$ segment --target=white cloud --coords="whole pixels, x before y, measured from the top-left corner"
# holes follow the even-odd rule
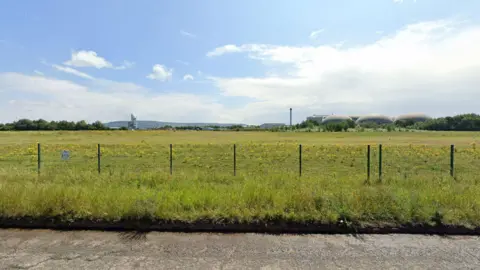
[[[71,55],[71,59],[64,62],[64,65],[76,67],[94,67],[98,69],[107,68],[122,70],[133,67],[135,63],[128,61],[124,61],[122,65],[118,66],[115,66],[104,58],[100,56],[94,51],[89,51],[82,50],[78,51],[73,51]]]
[[[40,71],[36,70],[34,70],[34,73],[40,76],[44,76],[44,73]]]
[[[114,69],[121,70],[127,69],[132,67],[136,64],[134,62],[126,61],[124,61],[122,65],[115,67],[114,68]]]
[[[478,112],[478,88],[480,77],[480,26],[460,24],[452,21],[433,21],[408,25],[394,33],[388,33],[369,44],[356,45],[286,46],[267,44],[246,44],[223,46],[212,51],[210,56],[218,56],[228,53],[242,53],[264,65],[266,73],[273,70],[276,76],[209,78],[220,91],[220,95],[203,96],[173,92],[161,93],[132,83],[116,82],[101,79],[83,80],[79,83],[42,76],[31,76],[15,73],[0,73],[0,121],[10,121],[12,116],[34,118],[80,120],[110,120],[127,119],[130,112],[137,114],[139,118],[169,121],[234,122],[250,123],[277,122],[288,123],[288,108],[293,107],[294,122],[303,120],[307,115],[328,113],[349,114],[381,113],[394,116],[403,113],[422,111],[433,116],[448,115],[457,113]],[[172,77],[172,70],[160,65],[155,65],[150,78],[164,80]],[[200,78],[210,77],[195,72],[196,83]],[[228,99],[228,106],[221,104]],[[9,104],[8,100],[15,100],[14,104]]]
[[[153,66],[153,72],[146,77],[153,80],[165,81],[171,79],[173,73],[173,69],[168,69],[163,65],[157,64]]]
[[[278,77],[249,77],[213,78],[214,82],[225,96],[249,98],[253,100],[243,109],[247,122],[260,118],[271,121],[279,120],[279,114],[292,105],[297,113],[306,115],[316,113],[360,114],[378,112],[393,115],[414,111],[422,111],[434,115],[444,115],[456,112],[478,112],[478,87],[480,80],[480,48],[475,44],[480,44],[480,25],[461,25],[451,21],[432,21],[409,25],[395,33],[385,36],[370,44],[347,47],[338,47],[329,45],[300,47],[257,44],[231,45],[220,47],[209,53],[212,55],[245,52],[252,58],[268,64],[265,68],[283,68],[288,76]]]
[[[185,76],[184,74],[183,80],[194,80],[194,77],[190,74],[186,74]]]
[[[235,45],[226,45],[224,46],[215,48],[214,50],[207,53],[207,56],[210,57],[216,56],[220,56],[227,53],[231,53],[242,52],[243,50]]]
[[[379,35],[383,34],[385,32],[382,30],[377,30],[375,33]]]
[[[195,34],[182,30],[180,32],[181,35],[187,37],[191,38],[195,38],[196,36]]]
[[[66,67],[54,64],[52,67],[59,71],[75,75],[76,76],[91,80],[95,78],[85,73],[79,71],[75,69],[68,67]]]
[[[403,3],[403,0],[393,0],[394,3],[401,3],[399,4]]]
[[[82,85],[66,80],[36,76],[32,76],[16,73],[0,73],[0,89],[4,90],[0,95],[0,122],[13,121],[15,117],[36,119],[41,118],[51,120],[68,120],[75,121],[83,119],[90,121],[100,120],[104,121],[123,120],[128,120],[131,112],[135,113],[140,119],[187,122],[199,121],[216,122],[229,122],[233,119],[226,111],[225,107],[209,97],[189,94],[169,92],[159,94],[150,89],[130,83],[113,82],[106,80],[88,80]]]
[[[82,50],[80,51],[76,51],[72,52],[71,59],[65,62],[64,64],[69,66],[82,67],[94,67],[98,69],[105,68],[111,68],[114,66],[104,58],[97,55],[97,53],[93,51],[86,51]]]
[[[267,49],[272,47],[271,45],[263,44],[245,44],[240,46],[229,44],[230,45],[226,45],[219,47],[218,47],[211,51],[207,53],[208,58],[209,57],[220,56],[226,54],[245,52],[247,52],[256,53],[257,57],[263,51]],[[251,55],[252,59],[255,56]]]
[[[315,30],[310,33],[309,38],[314,40],[318,38],[319,35],[324,32],[324,29],[317,29],[319,30]]]

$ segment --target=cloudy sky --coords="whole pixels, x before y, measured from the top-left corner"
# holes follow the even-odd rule
[[[480,111],[480,0],[335,0],[264,1],[184,0],[166,1],[144,0],[58,1],[52,0],[1,0],[0,17],[0,123],[21,118],[56,120],[127,120],[132,111],[142,120],[189,122],[219,122],[257,124],[265,122],[288,122],[288,108],[294,109],[294,123],[312,114],[355,114],[380,113],[393,116],[404,113],[421,112],[437,116]]]

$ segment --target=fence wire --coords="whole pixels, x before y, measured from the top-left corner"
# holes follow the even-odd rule
[[[235,154],[233,144],[181,144],[163,145],[142,143],[140,144],[104,144],[100,146],[100,161],[98,154],[98,146],[94,144],[42,144],[39,158],[37,145],[1,145],[0,150],[0,173],[38,173],[38,158],[41,162],[40,171],[44,173],[61,173],[65,171],[97,172],[100,166],[100,173],[112,173],[123,172],[138,173],[142,172],[184,174],[198,173],[205,174],[233,175],[236,167],[236,175],[272,175],[279,174],[296,176],[300,175],[308,177],[330,177],[334,178],[357,177],[367,178],[367,145],[302,145],[300,158],[300,145],[291,143],[261,144],[237,144]],[[450,146],[433,146],[411,145],[407,146],[383,145],[381,167],[383,177],[409,178],[418,175],[435,177],[450,174]],[[455,148],[454,157],[454,174],[459,177],[471,174],[480,168],[480,150],[474,145]],[[371,145],[370,166],[370,174],[372,179],[379,177],[380,154],[378,145]],[[61,158],[65,150],[69,153],[68,158]],[[234,153],[236,158],[234,163]]]

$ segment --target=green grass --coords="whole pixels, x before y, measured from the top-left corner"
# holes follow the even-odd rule
[[[24,133],[6,132],[0,135],[0,217],[61,217],[68,220],[81,219],[114,221],[124,218],[144,218],[187,221],[208,220],[268,221],[281,219],[300,222],[313,221],[328,223],[344,218],[363,224],[379,224],[432,223],[432,217],[440,215],[442,223],[469,226],[480,226],[480,151],[477,146],[480,133],[405,132],[391,133],[325,133],[215,132],[33,132]],[[367,182],[366,167],[366,146],[372,143],[372,178]],[[455,179],[449,175],[449,144],[456,144],[455,163]],[[42,172],[39,177],[36,172],[36,141],[42,142]],[[383,181],[378,181],[378,143],[383,143]],[[102,143],[102,174],[97,173],[96,143]],[[174,144],[174,174],[169,176],[169,142]],[[302,177],[298,176],[298,143],[303,145]],[[237,143],[237,176],[233,176],[233,143]],[[71,150],[72,159],[66,162],[60,161],[60,152],[64,149]]]
[[[397,145],[421,144],[432,145],[447,145],[453,143],[460,146],[466,146],[474,142],[480,144],[480,132],[342,132],[338,133],[318,132],[217,132],[202,131],[200,132],[190,131],[183,132],[159,131],[79,131],[73,132],[61,131],[59,132],[0,132],[0,145],[23,144],[33,144],[38,142],[46,144],[137,144],[143,141],[152,144],[161,144],[166,145],[171,144],[214,144],[275,143],[279,142],[288,143],[317,144],[327,145],[336,144],[362,145],[379,143]]]

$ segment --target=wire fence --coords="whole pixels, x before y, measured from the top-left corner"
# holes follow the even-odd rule
[[[69,145],[56,144],[18,145],[2,146],[0,150],[0,170],[6,172],[14,170],[32,173],[60,173],[65,170],[94,171],[101,173],[113,173],[118,171],[164,173],[170,174],[199,172],[211,174],[245,175],[291,174],[301,176],[317,176],[321,175],[342,176],[356,176],[363,174],[369,179],[393,175],[407,178],[416,175],[448,175],[453,176],[471,173],[478,170],[480,163],[480,152],[473,146],[457,148],[453,145],[437,147],[412,145],[407,146],[385,145],[298,145],[285,143],[275,144],[254,144],[236,145],[214,144],[202,145],[198,144],[160,145],[139,144]]]

